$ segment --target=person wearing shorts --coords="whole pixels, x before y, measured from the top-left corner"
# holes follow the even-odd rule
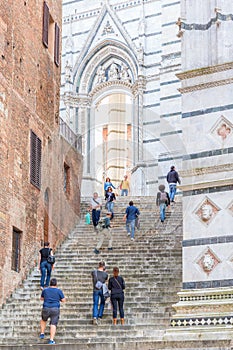
[[[41,294],[41,300],[43,300],[42,317],[40,325],[41,326],[41,330],[40,339],[44,339],[45,335],[45,330],[48,319],[50,319],[50,339],[48,343],[51,344],[55,344],[54,337],[55,337],[56,329],[59,320],[60,312],[60,302],[66,302],[65,297],[62,291],[63,290],[58,289],[57,286],[57,282],[56,278],[52,278],[50,282],[50,287],[44,289]]]

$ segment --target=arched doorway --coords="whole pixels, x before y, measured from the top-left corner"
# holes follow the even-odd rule
[[[96,173],[97,183],[103,183],[104,179],[108,176],[117,186],[125,174],[130,175],[130,169],[132,168],[133,162],[132,132],[133,118],[133,97],[124,92],[113,92],[110,88],[106,95],[100,97],[95,101],[94,101],[91,120],[92,118],[93,131],[91,135],[91,144],[93,145],[90,158],[94,165],[93,173]]]

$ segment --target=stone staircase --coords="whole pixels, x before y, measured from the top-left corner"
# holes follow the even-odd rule
[[[158,209],[154,202],[154,197],[118,197],[114,208],[115,216],[113,222],[113,251],[108,251],[106,241],[104,244],[99,255],[93,253],[97,238],[91,225],[86,225],[84,218],[89,199],[84,197],[81,204],[81,217],[80,222],[56,251],[56,265],[53,274],[58,280],[58,287],[62,289],[67,299],[67,303],[61,305],[61,316],[55,340],[59,344],[71,344],[133,342],[151,342],[161,340],[168,325],[173,312],[171,305],[178,301],[177,292],[181,289],[182,273],[181,263],[182,257],[181,251],[182,231],[182,210],[180,202],[175,203],[167,214],[167,218],[164,223],[160,223]],[[0,311],[0,344],[5,344],[26,349],[26,344],[30,343],[35,345],[47,343],[49,335],[49,327],[47,327],[46,340],[38,340],[40,330],[39,326],[41,309],[39,281],[40,273],[35,269],[22,286],[17,289]],[[112,326],[112,313],[110,306],[106,305],[103,319],[100,325],[96,326],[92,325],[92,294],[91,271],[96,268],[99,260],[105,260],[109,275],[111,275],[112,267],[117,265],[120,269],[120,273],[124,278],[126,283],[125,298],[125,325]],[[132,199],[141,212],[140,219],[141,226],[139,231],[136,231],[134,243],[127,237],[123,215],[130,199]]]

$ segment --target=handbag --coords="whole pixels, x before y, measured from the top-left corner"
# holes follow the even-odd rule
[[[103,283],[102,282],[98,280],[97,271],[96,269],[95,272],[95,273],[97,281],[95,285],[95,288],[100,290],[103,286]]]
[[[49,252],[49,255],[47,259],[47,262],[51,264],[52,266],[55,262],[55,256],[53,255],[51,255],[51,249]]]
[[[102,287],[103,287],[103,296],[106,298],[110,297],[110,293],[108,289],[106,284],[104,283]]]

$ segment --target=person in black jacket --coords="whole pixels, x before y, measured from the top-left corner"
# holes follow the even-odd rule
[[[113,325],[117,325],[117,306],[119,307],[119,311],[121,320],[121,324],[124,325],[124,311],[123,307],[124,301],[124,294],[125,284],[124,279],[120,276],[119,275],[119,268],[114,266],[113,271],[113,277],[110,278],[108,282],[108,288],[111,292],[111,297],[110,297],[113,308]]]
[[[174,198],[175,198],[177,182],[180,184],[181,183],[180,180],[178,172],[175,170],[175,166],[171,166],[170,170],[167,175],[167,181],[169,185],[169,195],[171,202],[174,202]]]

